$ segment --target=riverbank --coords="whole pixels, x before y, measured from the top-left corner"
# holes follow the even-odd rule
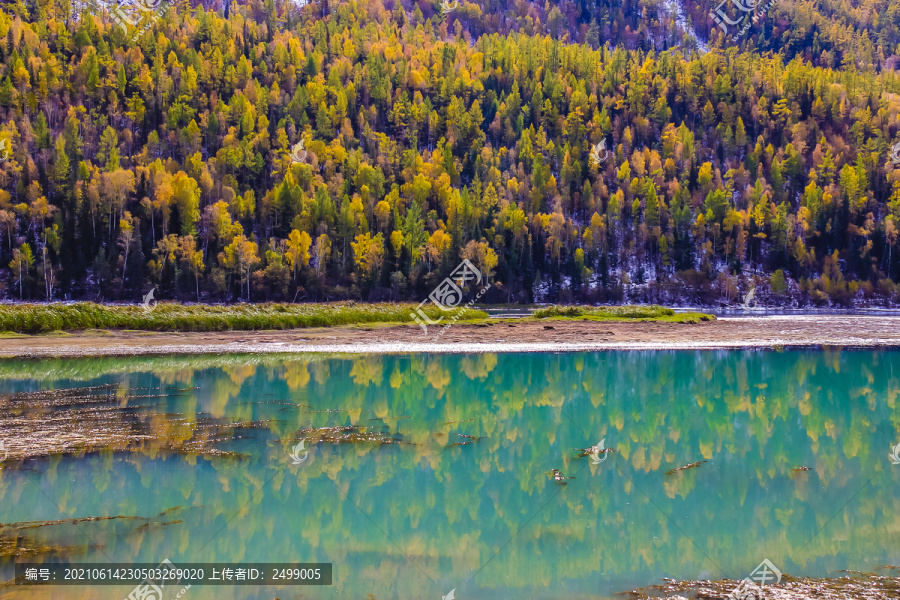
[[[0,358],[152,355],[218,353],[389,353],[422,352],[449,353],[683,349],[729,349],[832,346],[851,347],[900,347],[900,317],[868,316],[790,316],[728,317],[694,323],[494,319],[479,323],[458,323],[449,328],[429,327],[427,333],[415,325],[377,325],[304,329],[300,330],[172,333],[163,332],[103,331],[38,335],[6,335],[0,339]]]

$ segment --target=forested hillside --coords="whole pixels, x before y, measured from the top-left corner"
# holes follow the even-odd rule
[[[708,15],[721,6],[723,0],[698,0],[685,4],[700,37],[723,45],[738,43],[745,50],[769,51],[782,54],[790,59],[800,57],[817,65],[833,68],[852,67],[863,69],[900,69],[900,3],[893,0],[776,0],[758,21],[738,40],[728,40],[724,32]],[[732,22],[737,15],[745,15],[738,6],[765,8],[771,0],[729,0],[722,9]]]
[[[87,8],[78,15],[61,0],[37,0],[0,6],[0,135],[9,156],[0,166],[0,278],[6,299],[138,299],[153,286],[157,297],[208,301],[351,298],[420,300],[465,257],[471,259],[493,284],[484,301],[733,301],[753,287],[765,302],[825,305],[897,302],[900,295],[900,159],[891,161],[891,147],[900,137],[900,75],[885,64],[896,45],[896,13],[886,9],[870,35],[884,37],[880,57],[856,55],[850,42],[830,59],[818,45],[795,48],[799,58],[750,51],[757,38],[726,44],[714,37],[711,51],[700,54],[661,3],[631,0],[612,8],[605,3],[462,2],[445,16],[437,3],[321,2],[304,6],[255,2],[229,5],[177,3],[136,40],[107,13]]]

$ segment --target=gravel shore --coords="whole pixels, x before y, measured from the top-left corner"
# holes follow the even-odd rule
[[[722,349],[831,346],[852,347],[879,347],[900,346],[900,317],[847,315],[790,315],[761,317],[722,317],[715,321],[692,324],[656,322],[522,321],[510,319],[484,324],[456,324],[448,328],[430,327],[427,333],[412,325],[324,328],[278,331],[191,333],[168,333],[124,331],[92,332],[30,336],[11,336],[0,339],[0,358],[34,357],[117,356],[153,354],[246,353],[306,353],[507,352],[682,349]]]

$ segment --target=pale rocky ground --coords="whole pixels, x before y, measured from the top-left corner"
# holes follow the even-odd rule
[[[415,325],[341,327],[274,331],[245,331],[208,333],[92,332],[30,336],[13,336],[0,339],[0,358],[65,356],[263,352],[303,353],[314,352],[383,353],[422,352],[508,352],[673,349],[711,349],[822,346],[860,347],[900,346],[900,317],[844,315],[723,317],[715,321],[693,324],[650,322],[612,322],[566,321],[527,322],[510,319],[479,325],[456,324],[449,328],[431,327],[427,333]]]

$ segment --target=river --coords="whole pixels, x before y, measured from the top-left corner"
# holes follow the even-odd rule
[[[845,569],[865,571],[900,562],[896,533],[900,468],[888,456],[900,439],[900,352],[889,350],[724,350],[450,355],[243,355],[0,361],[3,444],[7,451],[0,490],[5,580],[12,577],[11,560],[85,563],[320,562],[334,565],[331,586],[193,586],[183,598],[258,599],[440,598],[525,599],[622,598],[619,593],[671,579],[742,579],[766,558],[787,576],[839,577]],[[125,598],[129,586],[32,587],[6,593],[21,598]],[[129,517],[89,521],[65,521],[89,517]]]

